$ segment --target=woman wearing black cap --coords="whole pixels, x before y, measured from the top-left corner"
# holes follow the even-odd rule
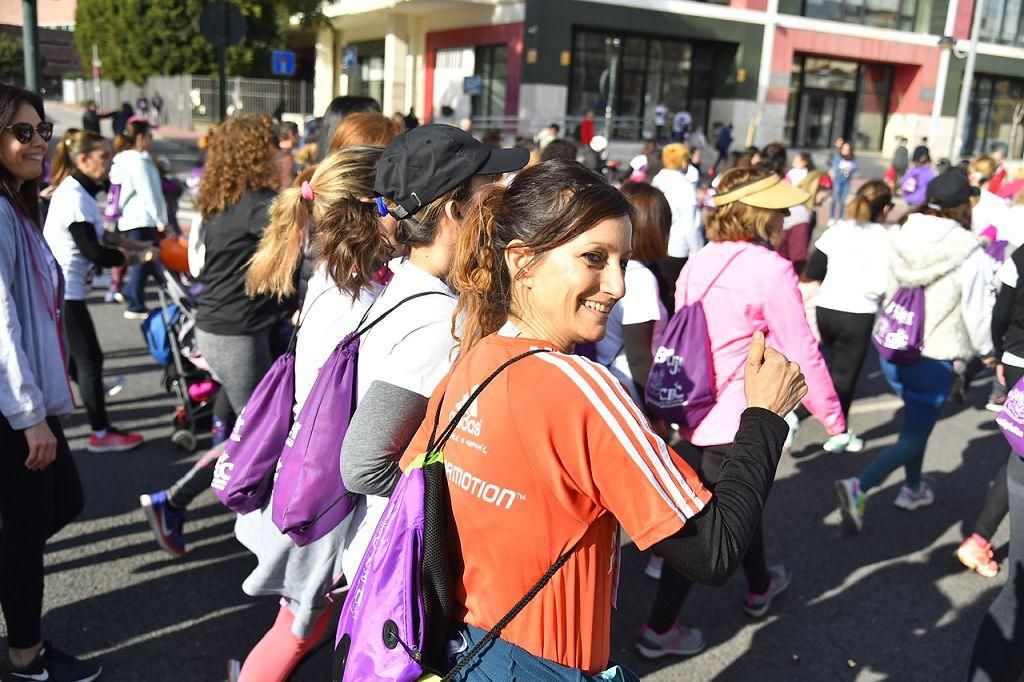
[[[342,452],[342,474],[348,491],[368,495],[366,518],[360,525],[359,536],[348,545],[356,567],[362,554],[351,549],[366,545],[389,496],[400,475],[398,460],[425,415],[428,399],[455,359],[458,345],[451,332],[457,299],[447,282],[467,203],[478,189],[504,173],[521,169],[529,159],[528,149],[491,149],[460,129],[444,125],[424,125],[399,136],[386,149],[379,164],[374,188],[380,213],[399,220],[395,239],[408,248],[408,256],[391,260],[389,267],[394,275],[375,305],[375,311],[387,311],[410,296],[430,292],[404,307],[401,313],[385,318],[362,337],[360,355],[360,383],[368,388],[358,405],[347,432]]]
[[[843,521],[858,533],[863,526],[865,492],[878,485],[896,468],[905,466],[906,480],[893,504],[908,511],[934,503],[934,493],[920,477],[928,439],[953,383],[953,360],[988,355],[992,352],[990,270],[978,238],[971,233],[971,188],[964,174],[950,169],[928,183],[925,203],[910,214],[892,236],[890,263],[890,295],[897,287],[924,288],[924,341],[920,357],[911,364],[895,364],[880,356],[881,367],[889,383],[904,402],[904,419],[897,442],[882,452],[859,476],[835,481]]]

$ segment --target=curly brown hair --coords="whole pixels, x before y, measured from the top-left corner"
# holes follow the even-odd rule
[[[276,157],[277,141],[275,130],[267,116],[249,114],[228,119],[215,127],[208,136],[207,159],[197,198],[197,206],[204,219],[209,219],[239,201],[246,192],[264,189],[277,190],[280,185],[280,175]]]

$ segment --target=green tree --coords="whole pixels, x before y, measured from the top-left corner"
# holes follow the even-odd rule
[[[105,77],[119,83],[126,81],[142,84],[149,76],[169,74],[214,73],[216,69],[216,52],[199,32],[199,19],[205,0],[79,0],[76,12],[76,41],[84,63],[91,63],[93,43],[97,45]],[[255,76],[269,75],[270,51],[284,44],[288,29],[288,17],[300,12],[308,24],[318,21],[320,0],[236,0],[247,22],[246,38],[227,52],[228,75]]]
[[[8,79],[24,73],[24,67],[23,46],[22,39],[8,34],[0,34],[0,77]]]

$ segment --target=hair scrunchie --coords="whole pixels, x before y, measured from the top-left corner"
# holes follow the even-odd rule
[[[303,181],[300,186],[300,190],[302,198],[308,200],[312,201],[315,197],[314,191],[311,185],[308,181]]]

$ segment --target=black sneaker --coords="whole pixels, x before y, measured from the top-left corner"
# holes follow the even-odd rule
[[[5,682],[91,682],[99,678],[103,667],[95,663],[81,661],[44,643],[36,657],[28,666],[21,668],[14,667],[9,660],[0,663],[0,681]]]
[[[57,649],[45,641],[39,654],[44,660],[54,682],[92,682],[100,677],[103,669],[99,663],[78,660],[73,656]]]

